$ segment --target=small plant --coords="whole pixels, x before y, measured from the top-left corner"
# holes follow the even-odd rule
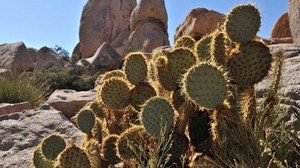
[[[48,93],[49,89],[45,83],[37,81],[31,76],[25,73],[18,73],[10,71],[0,75],[0,103],[13,103],[26,102],[30,103],[33,107],[36,107],[45,101],[45,97]]]

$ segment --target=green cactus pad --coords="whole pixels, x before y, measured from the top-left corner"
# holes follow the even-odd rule
[[[199,61],[207,61],[211,59],[211,51],[210,53],[211,48],[210,45],[211,47],[212,38],[213,38],[211,34],[207,35],[203,37],[195,43],[194,50],[194,51],[198,57]]]
[[[213,60],[217,65],[222,66],[225,64],[226,54],[225,41],[225,37],[223,32],[217,32],[214,36],[212,40],[211,49],[211,55]]]
[[[148,133],[158,138],[161,132],[165,128],[168,132],[172,127],[174,122],[175,114],[174,109],[172,105],[169,101],[164,98],[160,97],[154,97],[146,101],[142,109],[141,118],[143,125]]]
[[[90,134],[95,124],[95,117],[94,113],[90,110],[86,110],[88,109],[84,110],[83,110],[78,113],[77,118],[77,125],[79,129],[83,132],[87,134]]]
[[[118,78],[114,77],[104,82],[99,89],[97,94],[98,98],[98,100],[102,101],[108,108],[113,109],[122,109],[128,106],[130,102],[130,86],[129,82],[121,78]]]
[[[131,52],[133,53],[129,53],[125,58],[124,67],[123,67],[126,77],[130,83],[134,84],[132,85],[137,85],[137,84],[145,81],[148,75],[148,66],[145,55],[141,52]]]
[[[89,105],[89,108],[96,116],[97,117],[101,119],[105,118],[106,114],[105,112],[99,103],[100,102],[98,102],[96,100],[92,101]]]
[[[177,87],[176,81],[173,79],[169,71],[167,66],[168,62],[167,57],[165,56],[161,56],[156,59],[155,64],[156,68],[155,69],[155,73],[158,81],[163,88],[167,90],[175,90]]]
[[[39,147],[34,151],[33,164],[35,167],[36,168],[53,168],[54,162],[55,161],[52,161],[46,158],[45,157],[42,152],[41,148]]]
[[[230,77],[239,85],[244,86],[249,86],[254,84],[260,81],[267,75],[270,68],[271,67],[272,57],[268,47],[261,42],[257,41],[252,41],[254,42],[249,42],[241,44],[238,49],[239,50],[236,50],[232,53],[231,58],[228,63]]]
[[[174,48],[182,47],[186,47],[192,49],[193,49],[196,42],[197,41],[190,36],[182,36],[180,37],[175,41]]]
[[[117,140],[117,145],[118,155],[119,155],[121,159],[125,160],[133,158],[135,158],[137,154],[138,156],[141,154],[142,150],[146,150],[142,148],[146,146],[147,146],[145,138],[146,138],[146,132],[144,127],[140,126],[134,126],[130,128],[129,128],[120,135],[118,141]]]
[[[135,109],[139,111],[140,110],[140,106],[144,104],[145,101],[152,97],[156,96],[157,94],[154,88],[148,83],[144,82],[137,85],[132,89],[131,94],[131,104]]]
[[[60,153],[66,148],[66,143],[64,139],[64,138],[59,135],[53,134],[44,139],[42,142],[41,150],[42,150],[44,157],[50,160],[55,160],[59,154]]]
[[[69,147],[68,147],[59,155],[57,165],[58,167],[67,168],[91,168],[91,164],[88,156],[84,150],[74,145],[73,145]]]
[[[118,141],[119,137],[120,136],[112,134],[114,135],[110,135],[104,138],[102,144],[101,153],[106,161],[110,163],[111,164],[116,164],[120,162],[120,159],[117,154],[117,148],[116,143],[117,145],[117,139]]]
[[[183,74],[191,67],[195,64],[197,63],[197,58],[193,52],[193,51],[187,48],[175,48],[175,49],[171,51],[170,55],[166,58],[168,58],[168,69],[170,73],[175,81],[179,81],[182,77]]]
[[[192,68],[186,73],[182,82],[183,82],[183,92],[188,98],[190,100],[198,105],[202,107],[209,108],[214,108],[222,104],[226,97],[227,93],[227,89],[225,77],[222,72],[218,67],[211,65],[207,63],[202,63],[197,65]]]
[[[250,4],[246,4],[244,5],[240,5],[233,8],[227,16],[225,23],[225,30],[228,37],[233,41],[241,43],[244,42],[251,41],[256,35],[259,30],[261,22],[261,19],[260,14],[258,10],[254,5]]]
[[[99,75],[96,81],[97,85],[101,85],[102,84],[107,80],[113,77],[119,77],[125,79],[126,79],[125,72],[122,70],[118,69],[116,70],[108,71],[103,74]]]

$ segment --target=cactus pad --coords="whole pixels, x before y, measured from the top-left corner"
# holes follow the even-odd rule
[[[196,41],[190,36],[182,36],[180,37],[175,41],[174,48],[182,47],[186,47],[192,49],[194,48],[194,45]]]
[[[259,30],[260,25],[261,23],[261,19],[259,11],[255,7],[255,6],[250,4],[247,4],[243,5],[239,5],[233,8],[227,16],[225,23],[225,29],[226,33],[232,41],[238,42],[240,43],[250,41],[254,38]]]
[[[104,82],[99,89],[98,94],[98,100],[102,101],[108,108],[115,109],[120,109],[124,108],[128,106],[130,102],[130,86],[129,82],[121,78],[118,78],[114,77]]]
[[[195,64],[197,63],[197,58],[193,52],[193,51],[187,48],[175,48],[175,49],[171,51],[170,55],[166,58],[168,58],[168,69],[170,73],[175,81],[179,81],[182,77],[183,74],[191,67]]]
[[[229,73],[230,75],[238,85],[245,86],[253,85],[254,84],[260,81],[267,75],[270,68],[271,67],[272,57],[268,47],[261,42],[255,41],[254,42],[250,42],[241,44],[237,50],[233,52],[230,60],[229,61],[228,66],[230,70]]]
[[[168,67],[168,61],[166,56],[161,56],[157,58],[155,62],[156,69],[155,73],[158,81],[163,88],[167,90],[175,90],[177,87],[176,81],[173,79],[169,71],[167,65]]]
[[[132,89],[131,96],[131,104],[135,109],[139,111],[140,110],[140,106],[144,104],[145,101],[152,97],[156,96],[157,94],[154,88],[148,83],[144,82],[137,85]]]
[[[57,165],[58,167],[69,168],[91,168],[91,164],[88,156],[83,149],[80,148],[74,145],[71,146],[67,148],[59,155]]]
[[[203,37],[198,41],[196,42],[194,47],[194,51],[198,57],[199,60],[202,61],[206,61],[211,59],[211,53],[210,51],[212,39],[213,38],[211,34],[208,35]]]
[[[120,158],[117,155],[117,148],[116,144],[118,139],[120,138],[118,137],[120,136],[112,134],[114,135],[110,135],[104,138],[102,144],[101,153],[106,161],[110,163],[111,164],[116,164],[120,162]]]
[[[79,112],[77,116],[77,125],[79,129],[83,132],[87,134],[90,134],[94,126],[95,122],[95,117],[94,113],[90,110],[83,110]]]
[[[147,132],[152,135],[158,138],[162,130],[166,129],[166,131],[170,131],[169,130],[173,125],[175,116],[174,109],[171,103],[167,100],[161,97],[153,97],[145,102],[145,104],[142,110],[141,119],[142,122]]]
[[[192,101],[198,105],[207,108],[214,108],[222,104],[227,94],[227,89],[225,77],[222,72],[218,67],[206,63],[202,63],[195,66],[188,71],[189,72],[185,74],[183,81],[183,93],[187,95],[188,99]]]
[[[148,75],[148,65],[146,61],[146,58],[142,52],[131,52],[133,53],[129,53],[125,58],[124,67],[123,66],[125,73],[126,77],[130,83],[134,84],[132,85],[137,85],[137,84],[145,81]]]
[[[53,168],[54,162],[54,161],[49,160],[45,158],[42,152],[40,147],[39,147],[34,151],[33,164],[36,168]]]
[[[55,160],[59,154],[60,153],[66,148],[66,143],[64,139],[64,138],[59,135],[53,134],[43,140],[41,148],[43,154],[47,159],[51,160]]]
[[[225,63],[226,54],[225,41],[225,37],[223,32],[219,32],[215,34],[212,40],[211,49],[212,54],[211,55],[213,59],[214,62],[218,65],[223,66]]]

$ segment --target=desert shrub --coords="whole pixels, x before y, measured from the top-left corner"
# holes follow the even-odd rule
[[[45,97],[48,93],[49,89],[46,84],[41,81],[37,81],[36,79],[25,73],[6,72],[8,73],[1,74],[0,77],[0,103],[16,103],[23,102],[27,101],[29,103],[34,107],[36,107],[45,101]]]

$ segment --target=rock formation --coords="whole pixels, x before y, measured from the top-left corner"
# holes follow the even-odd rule
[[[288,9],[290,24],[291,32],[293,39],[294,42],[296,43],[300,43],[300,12],[300,1],[298,0],[289,0],[288,3]]]
[[[182,24],[181,24],[177,27],[174,39],[175,40],[180,37],[184,35],[192,36],[194,39],[198,40],[203,36],[215,30],[218,26],[218,24],[223,23],[225,19],[225,15],[212,10],[210,10],[203,8],[196,8],[191,11],[185,19]]]
[[[273,27],[271,34],[271,40],[276,43],[293,43],[293,41],[290,28],[289,18],[288,13],[285,13],[279,18]]]
[[[47,47],[42,47],[42,48],[38,50],[36,58],[36,65],[35,70],[39,70],[43,68],[43,66],[44,66],[49,63],[52,62],[55,67],[59,67],[60,68],[64,67],[64,62],[62,57],[58,55],[58,54],[51,49]]]
[[[2,44],[0,46],[0,68],[13,70],[22,71],[32,70],[34,69],[34,65],[32,60],[29,55],[27,51],[27,49],[24,43],[22,42],[15,42],[17,43],[13,43],[7,44],[8,43]]]
[[[132,11],[136,5],[136,0],[89,0],[84,7],[83,12],[81,17],[79,34],[80,38],[80,50],[82,58],[87,58],[92,56],[101,45],[105,42],[111,43],[119,34],[125,31],[129,31],[130,16]]]
[[[133,11],[130,19],[130,23],[131,33],[127,45],[125,49],[128,52],[133,51],[152,52],[152,50],[160,46],[170,45],[169,44],[167,29],[167,14],[164,0],[151,0],[153,1],[145,0],[141,0],[138,5]]]

